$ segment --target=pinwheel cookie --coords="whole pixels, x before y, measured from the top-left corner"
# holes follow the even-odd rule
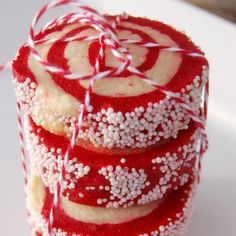
[[[123,148],[146,148],[171,138],[176,138],[179,132],[189,127],[190,117],[184,108],[173,98],[164,94],[154,86],[140,78],[135,69],[168,90],[178,93],[197,114],[201,114],[202,90],[207,81],[208,71],[208,63],[204,57],[196,57],[159,48],[151,45],[160,44],[180,48],[198,53],[202,53],[190,40],[187,36],[162,23],[130,16],[118,24],[116,31],[119,41],[123,47],[128,48],[132,56],[131,68],[120,73],[95,81],[90,97],[91,101],[84,119],[84,124],[79,134],[79,139],[83,140],[84,145],[91,145],[101,148]],[[57,73],[47,72],[45,68],[30,52],[30,48],[26,45],[21,48],[17,57],[13,64],[13,72],[16,84],[16,93],[19,100],[36,124],[55,134],[70,137],[79,113],[83,106],[85,97],[86,89],[89,85],[89,80],[76,80],[66,79]],[[56,42],[50,44],[50,40],[66,37],[95,37],[99,35],[91,26],[78,24],[70,24],[63,22],[43,31],[37,36],[38,44],[37,49],[41,56],[60,68],[84,75],[90,75],[94,73],[94,65],[99,52],[99,40],[88,41]],[[100,66],[100,71],[114,70],[122,64],[112,53],[112,49],[107,46],[105,50],[105,55]],[[39,44],[44,40],[48,40],[48,44]]]
[[[56,211],[58,217],[54,222],[52,231],[54,235],[58,236],[65,235],[77,236],[78,235],[97,235],[101,236],[116,235],[125,236],[129,235],[134,236],[138,235],[143,236],[151,235],[158,236],[179,236],[184,234],[192,213],[194,196],[196,189],[196,181],[191,181],[183,187],[176,191],[173,191],[163,202],[157,201],[141,206],[134,206],[126,208],[115,209],[95,207],[91,207],[73,203],[62,197],[59,206]],[[47,229],[47,223],[49,216],[50,209],[53,199],[53,197],[48,189],[43,184],[39,177],[32,177],[29,183],[27,203],[30,210],[31,218],[31,222],[33,226],[35,236],[41,236],[46,235]]]

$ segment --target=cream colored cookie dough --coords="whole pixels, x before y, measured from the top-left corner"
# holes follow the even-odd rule
[[[42,209],[44,204],[45,195],[45,188],[40,177],[38,177],[34,176],[34,177],[29,178],[29,180],[27,188],[27,199],[26,201],[29,208],[29,209],[38,213],[40,213]]]
[[[69,216],[79,221],[86,222],[86,223],[105,224],[105,223],[116,224],[125,222],[141,217],[146,216],[156,208],[161,203],[157,201],[152,202],[152,203],[140,206],[134,206],[126,208],[121,208],[115,209],[109,208],[93,207],[74,203],[70,201],[63,197],[60,200],[63,211]],[[42,181],[41,181],[40,177],[34,176],[30,178],[28,186],[27,197],[27,201],[29,209],[34,211],[36,214],[41,213],[43,205],[45,198],[45,188]]]

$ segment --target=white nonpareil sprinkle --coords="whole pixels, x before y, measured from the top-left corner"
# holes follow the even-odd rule
[[[132,200],[134,199],[142,193],[142,189],[144,189],[149,183],[147,180],[147,176],[145,173],[143,169],[136,170],[135,168],[129,169],[128,167],[124,167],[124,168],[120,166],[113,167],[111,164],[110,166],[104,167],[100,169],[98,173],[102,175],[107,179],[109,180],[111,187],[108,191],[110,192],[111,199],[117,199],[112,201],[108,201],[107,205],[106,206],[110,208],[117,208],[122,205],[126,204],[127,206],[132,205]],[[99,201],[98,204],[102,204],[102,201]]]
[[[79,138],[90,141],[97,146],[102,146],[106,148],[124,148],[128,147],[135,148],[144,148],[154,144],[160,141],[160,139],[166,139],[171,137],[176,138],[179,131],[188,128],[190,118],[186,111],[177,103],[172,99],[168,97],[157,103],[148,103],[146,107],[137,107],[132,111],[124,113],[120,111],[115,111],[112,107],[104,109],[97,113],[89,113],[85,118],[86,128],[80,131]],[[42,109],[37,101],[38,93],[37,86],[28,77],[24,83],[19,83],[15,78],[14,80],[16,87],[16,93],[17,99],[21,104],[25,111],[31,115],[38,125],[42,125],[46,122],[54,127],[58,127],[58,124],[63,124],[65,128],[70,124],[68,136],[73,132],[77,118],[64,116],[57,114],[45,114],[40,110]],[[195,112],[199,113],[202,102],[202,91],[208,79],[208,68],[203,65],[202,76],[196,76],[192,83],[182,89],[182,97],[186,102]],[[92,107],[88,108],[92,111]]]
[[[31,169],[33,174],[41,177],[45,185],[50,189],[51,193],[54,193],[59,176],[59,173],[62,167],[63,163],[63,157],[61,154],[62,151],[59,147],[58,149],[54,148],[48,149],[45,145],[41,143],[38,136],[37,136],[32,132],[29,124],[28,123],[28,118],[26,118],[25,121],[26,140],[27,146],[31,159]],[[62,191],[69,189],[74,189],[78,179],[82,178],[90,172],[90,166],[84,166],[81,162],[80,164],[75,156],[72,160],[69,160],[65,168],[66,172],[62,187]],[[82,197],[81,193],[79,197]]]
[[[187,172],[193,165],[189,163],[195,158],[198,158],[197,146],[200,135],[200,131],[197,129],[190,139],[190,142],[176,148],[177,151],[172,153],[167,152],[164,156],[158,156],[150,161],[150,165],[149,167],[156,171],[161,172],[161,176],[157,180],[156,184],[152,182],[152,186],[147,193],[146,188],[150,188],[149,175],[145,173],[145,169],[128,168],[123,164],[115,166],[111,165],[101,167],[97,174],[104,176],[104,180],[109,182],[105,185],[100,185],[96,188],[95,186],[87,185],[83,186],[85,191],[90,192],[90,193],[98,189],[109,193],[109,196],[95,200],[97,204],[112,208],[124,207],[125,208],[134,204],[143,205],[155,200],[161,199],[165,196],[167,191],[175,186],[183,185],[189,181],[190,175],[184,172],[182,168],[187,168]],[[27,147],[32,160],[32,173],[41,177],[44,183],[50,190],[53,194],[59,175],[59,171],[63,163],[63,156],[62,151],[63,150],[51,147],[49,150],[42,142],[43,142],[37,135],[40,131],[38,128],[37,133],[32,132],[26,118],[25,126]],[[67,162],[65,177],[63,183],[62,190],[67,190],[67,197],[69,200],[70,194],[70,190],[74,190],[78,180],[89,174],[91,167],[79,162],[79,158],[73,157]],[[83,198],[85,193],[78,193],[78,199]],[[121,158],[121,159],[123,163],[129,161]]]
[[[147,232],[140,233],[139,236],[176,236],[185,235],[187,228],[189,222],[191,217],[194,203],[195,194],[197,183],[193,183],[190,192],[189,192],[186,200],[182,209],[173,219],[169,218],[167,219],[165,226],[164,224],[159,226],[157,224],[157,228],[158,229]],[[33,226],[33,230],[36,231],[43,232],[46,236],[47,228],[47,223],[46,219],[44,219],[42,215],[30,208],[30,221]],[[53,228],[52,233],[54,233],[50,236],[80,236],[80,234],[76,233],[70,234],[64,231],[63,229],[59,228]]]

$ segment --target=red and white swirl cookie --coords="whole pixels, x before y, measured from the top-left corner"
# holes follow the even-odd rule
[[[55,211],[55,217],[52,229],[53,235],[58,236],[66,235],[67,236],[83,236],[87,235],[102,236],[108,236],[112,235],[127,236],[127,232],[132,236],[146,236],[150,235],[155,236],[159,235],[166,236],[180,236],[185,232],[192,210],[193,204],[193,200],[195,193],[196,183],[193,181],[176,191],[174,191],[166,198],[161,202],[155,202],[141,206],[135,206],[124,209],[111,209],[96,207],[91,207],[71,202],[64,197],[60,198],[60,202],[59,206]],[[46,235],[47,229],[47,222],[53,198],[48,189],[43,184],[39,177],[31,177],[28,187],[27,202],[31,217],[31,222],[36,236]]]
[[[177,139],[173,139],[164,144],[150,148],[125,150],[119,149],[111,153],[109,149],[105,150],[97,148],[89,149],[81,144],[77,144],[71,152],[68,161],[62,187],[63,195],[73,202],[87,205],[113,208],[126,207],[137,204],[141,205],[149,203],[153,201],[165,198],[169,193],[183,185],[195,176],[195,169],[196,163],[199,157],[198,148],[200,133],[192,122],[188,130],[181,131]],[[28,118],[25,127],[27,137],[26,141],[31,160],[31,171],[33,175],[40,176],[45,186],[49,187],[51,193],[55,193],[55,188],[58,180],[59,174],[69,142],[65,137],[53,134],[41,127],[36,125],[31,118]]]
[[[114,76],[95,81],[89,111],[85,118],[84,125],[79,134],[79,138],[96,146],[108,148],[141,148],[153,145],[166,138],[177,137],[178,132],[189,127],[190,117],[183,107],[173,99],[163,94],[155,88],[127,70],[118,76]],[[31,55],[29,47],[25,45],[20,50],[13,64],[13,72],[15,80],[17,98],[36,123],[52,133],[69,137],[73,129],[85,97],[86,88],[88,88],[89,81],[69,80],[55,74],[47,72],[43,66]],[[130,51],[133,57],[131,65],[159,84],[174,92],[178,93],[197,114],[201,114],[202,90],[208,78],[208,62],[202,57],[193,57],[179,53],[162,50],[154,47],[147,47],[124,41],[122,45]],[[162,23],[142,18],[136,18],[130,16],[118,24],[116,31],[120,40],[129,39],[136,41],[151,42],[169,46],[182,48],[199,53],[201,52],[190,40],[187,36]],[[99,47],[98,40],[90,41],[56,42],[49,44],[38,45],[37,49],[41,56],[45,58],[51,63],[61,68],[77,73],[92,74]],[[43,31],[35,38],[38,40],[59,38],[65,36],[98,36],[98,32],[86,24],[69,24],[68,22],[55,25],[51,28]],[[117,67],[121,64],[108,47],[101,67],[101,71]]]

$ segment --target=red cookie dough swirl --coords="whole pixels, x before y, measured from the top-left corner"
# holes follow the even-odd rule
[[[190,120],[188,113],[173,99],[164,95],[156,89],[128,71],[124,71],[121,75],[95,81],[88,114],[84,118],[83,127],[80,131],[79,138],[96,146],[108,148],[143,148],[156,144],[162,140],[177,136],[178,132],[188,128]],[[16,84],[16,92],[18,100],[36,123],[52,133],[63,136],[70,136],[81,108],[89,81],[68,80],[63,77],[52,73],[48,73],[42,65],[34,59],[30,52],[29,48],[26,44],[20,50],[13,64],[13,72]],[[208,64],[205,58],[185,55],[178,53],[152,48],[130,43],[123,41],[123,46],[129,49],[133,57],[132,66],[137,68],[147,76],[173,92],[178,92],[187,103],[197,114],[201,115],[202,91],[208,78]],[[37,49],[42,57],[46,58],[52,64],[75,73],[92,74],[99,48],[97,40],[90,42],[86,41],[60,42],[38,45]],[[169,46],[182,48],[197,52],[201,52],[185,35],[162,23],[141,18],[130,17],[118,24],[116,31],[120,40],[129,39],[147,42],[154,42]],[[62,23],[40,32],[36,40],[50,39],[73,36],[98,36],[98,32],[86,25]],[[120,63],[107,47],[101,66],[101,71],[120,66]]]
[[[108,236],[112,235],[127,236],[127,232],[132,236],[146,236],[150,235],[175,236],[179,236],[184,234],[186,230],[187,224],[191,215],[196,187],[196,183],[194,181],[187,184],[177,191],[173,191],[163,202],[155,202],[142,206],[131,207],[124,209],[110,209],[95,207],[91,207],[73,203],[62,197],[56,213],[57,217],[55,219],[52,231],[53,235],[58,236],[64,235],[69,236],[79,236],[91,235]],[[29,182],[27,198],[28,208],[30,209],[31,217],[31,222],[36,236],[43,236],[47,231],[47,221],[53,197],[47,188],[45,188],[39,177],[32,177]]]
[[[119,149],[111,153],[110,149],[105,150],[97,148],[89,149],[81,144],[75,146],[71,153],[66,167],[66,171],[62,185],[62,191],[64,196],[71,201],[82,204],[111,208],[127,207],[133,205],[142,205],[165,198],[170,192],[182,186],[195,176],[195,168],[199,155],[197,148],[199,140],[200,133],[193,123],[191,123],[189,129],[180,132],[178,139],[174,139],[160,146],[155,146],[151,148],[142,149],[123,150]],[[69,142],[66,138],[58,135],[52,134],[41,127],[36,125],[30,117],[25,127],[26,130],[28,150],[31,158],[31,170],[33,175],[40,176],[45,186],[49,187],[51,193],[54,193],[60,171]]]

